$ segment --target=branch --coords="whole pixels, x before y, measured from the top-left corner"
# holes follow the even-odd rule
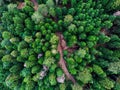
[[[18,9],[22,9],[25,5],[25,3],[23,2],[19,2],[18,6],[17,7]]]
[[[37,10],[38,8],[38,4],[36,0],[31,0],[31,3],[32,1],[34,5],[34,9]]]
[[[71,80],[75,85],[76,82],[74,78],[68,71],[68,69],[67,69],[65,60],[63,58],[63,51],[66,47],[67,50],[68,48],[66,45],[66,43],[64,39],[62,34],[58,33],[57,34],[57,35],[59,38],[58,51],[60,54],[60,59],[58,63],[62,69],[68,79]]]
[[[31,1],[34,5],[34,10],[36,11],[38,8],[38,4],[36,0],[31,0]],[[25,5],[25,2],[19,2],[18,7],[18,9],[22,9]]]

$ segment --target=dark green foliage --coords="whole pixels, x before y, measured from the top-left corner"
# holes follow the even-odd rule
[[[106,7],[103,7],[107,10],[106,11],[119,10],[120,8],[120,0],[95,0],[100,3],[104,6]]]

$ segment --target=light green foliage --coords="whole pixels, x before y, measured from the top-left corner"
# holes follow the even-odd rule
[[[69,63],[67,64],[74,65],[75,64],[75,60],[72,58],[68,58],[66,61]]]
[[[50,43],[53,44],[58,44],[58,40],[59,40],[58,36],[57,36],[54,34],[53,34],[50,40]]]
[[[42,63],[48,67],[52,67],[51,66],[55,61],[53,57],[48,57],[50,58],[45,58],[44,62]]]
[[[83,83],[85,84],[92,80],[92,76],[90,72],[86,69],[84,70],[83,71],[78,73],[80,75],[77,76],[77,80],[79,80]]]
[[[108,90],[113,88],[114,86],[114,82],[108,78],[106,78],[102,80],[101,79],[100,83],[105,89],[109,89]]]
[[[17,4],[12,4],[12,3],[8,5],[8,9],[9,11],[13,11],[13,10],[17,9]]]
[[[28,43],[34,42],[33,41],[33,40],[32,36],[25,36],[24,40]]]
[[[41,38],[41,32],[38,32],[34,35],[38,38]]]
[[[93,65],[93,71],[98,75],[101,77],[106,77],[106,75],[102,68],[101,67],[97,65]]]
[[[13,44],[17,44],[19,42],[19,38],[15,37],[11,37],[13,38],[10,38],[10,42]]]
[[[57,69],[56,72],[58,77],[63,75],[63,71],[61,69]]]
[[[48,7],[49,8],[54,7],[54,1],[52,0],[47,0],[46,4]]]
[[[78,84],[74,84],[73,86],[72,84],[72,90],[84,90],[81,88],[83,87]]]
[[[57,84],[56,77],[54,74],[50,74],[49,77],[49,81],[52,86]]]
[[[78,63],[82,62],[82,58],[78,56],[75,55],[74,57],[77,63],[78,61]]]
[[[40,6],[39,4],[38,11],[39,13],[44,16],[47,16],[48,12],[48,9],[46,5],[45,4],[41,4]]]
[[[119,74],[120,72],[120,62],[112,62],[114,63],[110,63],[108,69],[109,71],[115,74]]]
[[[55,71],[57,67],[57,65],[55,64],[53,64],[50,69],[50,72],[55,72]]]
[[[8,87],[12,89],[17,86],[17,85],[19,82],[20,76],[18,75],[11,74],[6,78],[5,82]]]
[[[72,24],[70,24],[70,26],[68,28],[68,32],[72,32],[76,33],[77,32],[77,28],[76,25]]]
[[[113,8],[114,9],[118,7],[120,7],[120,0],[115,0],[113,3],[112,9]]]
[[[11,53],[11,56],[16,57],[18,56],[18,52],[15,50],[14,49]]]
[[[65,90],[66,89],[66,85],[64,84],[60,84],[59,86],[60,90]]]
[[[28,68],[32,67],[37,63],[34,61],[25,61],[24,66],[24,67]]]
[[[28,56],[28,49],[22,49],[20,52],[21,56],[27,58]]]
[[[35,55],[30,55],[28,58],[29,61],[36,61],[37,59]]]
[[[5,62],[13,62],[14,60],[11,55],[6,55],[2,57],[2,61]]]
[[[36,12],[32,15],[32,19],[36,24],[44,21],[44,17],[40,14],[38,13],[40,12]]]
[[[12,35],[10,32],[6,31],[5,30],[2,34],[2,37],[5,39],[9,39],[13,36]]]
[[[35,83],[31,81],[29,81],[26,85],[25,90],[33,90]]]
[[[70,15],[66,15],[64,18],[64,22],[68,24],[72,23],[73,19],[73,16],[69,14]]]
[[[49,14],[54,17],[55,17],[56,14],[55,9],[56,8],[50,8],[49,10]]]
[[[55,55],[59,52],[55,49],[51,49],[53,50],[51,51],[53,55]]]
[[[84,58],[86,54],[86,50],[84,49],[79,49],[76,53],[76,55],[80,57],[80,58]]]
[[[45,53],[45,57],[49,58],[50,56],[51,58],[51,52],[50,51],[46,51]]]
[[[92,35],[88,37],[88,40],[90,41],[94,41],[98,38],[96,36],[92,36]]]
[[[33,66],[31,71],[34,75],[34,73],[38,73],[40,70],[40,66],[38,64],[37,66]]]
[[[33,81],[37,82],[38,81],[40,77],[40,73],[38,73],[34,75],[32,79]]]
[[[28,47],[28,45],[25,41],[21,41],[20,43],[19,41],[18,47],[18,51],[22,51],[21,50]]]

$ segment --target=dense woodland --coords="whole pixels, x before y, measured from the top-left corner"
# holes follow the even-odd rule
[[[0,0],[0,90],[120,90],[120,10],[120,0]]]

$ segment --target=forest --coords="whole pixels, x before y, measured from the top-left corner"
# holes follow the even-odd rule
[[[120,0],[0,0],[0,90],[120,90]]]

